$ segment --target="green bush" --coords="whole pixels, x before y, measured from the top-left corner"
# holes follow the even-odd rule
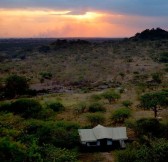
[[[136,156],[136,151],[132,149],[128,148],[126,150],[122,151],[120,151],[116,152],[116,162],[135,162]]]
[[[110,90],[107,91],[102,94],[102,95],[104,98],[108,100],[111,105],[112,103],[113,102],[118,99],[120,98],[120,94]]]
[[[160,135],[158,134],[161,134],[163,130],[161,130],[162,127],[158,120],[154,118],[143,118],[136,121],[136,130],[139,136],[140,135],[148,135],[148,137],[156,137]]]
[[[8,77],[7,76],[5,83],[5,96],[10,98],[14,98],[14,97],[26,94],[29,88],[29,86],[26,78],[22,76],[12,75]]]
[[[124,122],[125,120],[126,119],[130,117],[131,115],[131,110],[127,108],[121,108],[116,110],[112,113],[111,117],[112,121],[117,122]]]
[[[49,103],[47,103],[47,108],[49,108],[53,110],[54,112],[58,112],[66,110],[65,109],[62,103],[61,103],[57,101]]]
[[[40,75],[41,75],[41,79],[51,79],[52,78],[52,74],[49,72],[41,72]]]
[[[128,107],[132,107],[130,106],[134,103],[130,102],[132,101],[126,100],[122,102],[123,106]]]
[[[73,148],[77,146],[79,141],[79,137],[78,132],[79,125],[76,123],[71,122],[67,122],[63,121],[61,122],[45,121],[33,120],[29,122],[28,121],[27,126],[25,132],[27,132],[27,136],[29,137],[33,137],[32,136],[38,139],[40,147],[41,146],[45,144],[52,144],[56,147],[63,148]]]
[[[42,107],[39,102],[33,99],[28,99],[24,98],[26,99],[19,99],[12,103],[11,104],[11,109],[10,109],[14,114],[18,114],[26,118],[32,118],[37,117],[37,115],[42,109]]]
[[[87,116],[88,120],[91,124],[92,125],[103,124],[105,120],[105,118],[103,114],[101,113],[95,113],[93,114],[88,114]]]
[[[161,53],[159,58],[159,62],[166,63],[168,63],[168,52],[164,52],[162,53]]]
[[[163,139],[158,139],[156,140],[151,142],[150,145],[151,146],[141,145],[140,147],[136,148],[134,146],[130,147],[129,146],[126,150],[118,151],[116,155],[117,162],[151,162],[165,162],[168,157],[168,144],[167,140]]]
[[[11,141],[10,139],[6,138],[0,138],[0,156],[1,162],[24,162],[22,161],[26,160],[26,147],[22,144],[18,142]]]
[[[11,105],[11,103],[9,102],[1,102],[0,105],[0,111],[2,111],[6,112],[10,111]]]
[[[98,103],[91,103],[89,106],[89,110],[88,108],[89,112],[94,112],[92,113],[97,112],[105,112],[106,110],[104,106],[102,105],[104,104]]]
[[[53,162],[55,161],[56,162],[77,162],[77,153],[75,151],[71,151],[67,149],[63,148],[57,148],[52,145],[45,145],[43,148],[42,153],[44,154],[42,154],[44,158],[43,157],[44,162],[49,162],[47,161],[51,162],[49,161]]]
[[[77,104],[75,109],[75,113],[80,114],[85,112],[87,108],[87,106],[86,102],[81,102]]]
[[[102,96],[98,94],[94,94],[90,96],[90,99],[93,101],[97,101],[101,100]]]

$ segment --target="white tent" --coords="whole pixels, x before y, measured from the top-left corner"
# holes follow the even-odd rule
[[[124,147],[123,141],[128,139],[126,131],[126,127],[105,127],[101,125],[99,125],[97,126],[92,129],[80,129],[78,130],[80,137],[81,143],[83,144],[87,144],[92,142],[96,142],[96,146],[101,144],[99,142],[99,141],[105,139],[107,139],[107,146],[110,141],[118,141],[119,141],[121,146],[121,142]],[[112,146],[112,142],[111,143]]]

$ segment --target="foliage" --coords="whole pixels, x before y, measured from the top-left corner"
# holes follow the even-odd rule
[[[78,133],[77,129],[79,128],[79,125],[75,123],[69,122],[56,122],[50,121],[46,122],[42,121],[32,120],[32,121],[27,123],[27,127],[25,130],[26,133],[27,131],[27,136],[29,137],[33,136],[39,139],[39,143],[42,147],[43,144],[52,144],[56,147],[65,148],[73,148],[77,146],[78,144],[79,139],[78,137]]]
[[[12,98],[18,96],[26,94],[27,90],[28,92],[29,86],[27,80],[25,77],[16,75],[12,75],[8,77],[7,76],[5,83],[5,93],[6,97]]]
[[[25,152],[26,147],[22,144],[18,142],[11,141],[10,139],[6,138],[0,138],[0,156],[1,162],[20,162],[24,161],[25,158],[26,160],[26,150]]]
[[[168,144],[167,140],[163,139],[158,139],[152,142],[151,143],[150,147],[145,145],[139,146],[141,147],[136,148],[132,146],[133,147],[128,147],[126,150],[122,151],[118,151],[116,155],[117,155],[117,162],[142,162],[146,161],[151,162],[164,162],[168,157]]]
[[[90,95],[92,96],[90,97],[92,101],[97,101],[101,100],[102,96],[98,94],[92,94],[94,95]]]
[[[42,79],[51,79],[52,78],[52,74],[49,72],[41,72],[40,74]]]
[[[147,93],[141,96],[140,100],[141,102],[141,106],[147,109],[152,109],[154,111],[155,115],[156,118],[157,116],[157,106],[167,106],[168,104],[168,92],[166,91],[159,91],[161,92]]]
[[[47,108],[49,108],[53,110],[55,112],[59,112],[65,110],[65,108],[62,103],[58,102],[59,101],[55,101],[53,102],[47,103]]]
[[[116,110],[112,113],[111,117],[112,121],[117,122],[125,122],[123,121],[131,116],[131,110],[127,108],[121,108]]]
[[[162,78],[161,80],[162,74],[160,73],[153,73],[152,76],[153,81],[159,84],[162,82]]]
[[[148,135],[148,137],[157,137],[160,133],[161,131],[162,133],[161,126],[161,125],[157,119],[153,118],[143,118],[136,121],[136,130],[139,136],[140,135]]]
[[[67,149],[63,148],[57,148],[52,145],[45,145],[43,148],[42,153],[43,151],[44,161],[45,162],[51,161],[62,162],[77,162],[77,153],[75,151],[71,151]]]
[[[3,112],[7,111],[6,112],[10,111],[11,105],[11,103],[9,102],[0,102],[0,111],[5,111]]]
[[[168,52],[164,52],[162,53],[161,53],[159,58],[159,62],[166,63],[168,63]]]
[[[94,112],[92,113],[97,112],[105,112],[106,110],[102,103],[94,102],[95,103],[91,103],[89,106],[89,110],[88,108],[89,112]]]
[[[12,103],[11,106],[10,111],[14,113],[14,114],[18,114],[26,118],[33,118],[37,117],[37,115],[42,109],[42,107],[38,101],[32,99],[28,99],[24,98],[26,99],[19,99]]]
[[[76,105],[75,112],[75,113],[80,114],[80,113],[84,113],[86,111],[87,107],[87,106],[86,102],[80,102]]]
[[[120,94],[117,93],[113,91],[109,90],[103,93],[103,97],[108,100],[110,104],[115,101],[115,100],[120,98]]]
[[[105,118],[103,114],[101,113],[95,113],[93,114],[88,114],[87,116],[88,120],[91,124],[92,125],[103,124],[105,120]]]
[[[127,107],[131,107],[132,103],[133,104],[130,100],[126,100],[122,102],[123,106]]]

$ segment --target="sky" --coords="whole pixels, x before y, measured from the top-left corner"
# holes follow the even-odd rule
[[[39,38],[64,37],[111,37],[115,38],[122,37],[128,37],[132,36],[136,33],[146,29],[156,28],[159,27],[168,30],[168,0],[0,0],[0,38],[23,38],[27,37],[34,38],[41,37]]]

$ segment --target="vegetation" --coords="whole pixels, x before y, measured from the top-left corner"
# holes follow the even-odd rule
[[[87,116],[88,120],[92,126],[98,125],[99,124],[103,124],[105,122],[105,118],[103,114],[101,113],[96,113],[92,114],[88,114]]]
[[[151,162],[163,162],[168,158],[167,154],[168,144],[167,140],[163,139],[158,139],[160,140],[156,140],[151,143],[151,146],[148,146],[144,145],[137,148],[133,147],[133,146],[123,151],[119,151],[117,154],[117,162],[131,162],[133,161],[138,162],[142,162],[146,161]]]
[[[29,88],[29,86],[26,78],[22,76],[14,75],[10,75],[12,76],[7,77],[5,83],[4,92],[5,90],[5,96],[10,98],[14,98],[14,97],[26,94]]]
[[[167,157],[168,111],[167,113],[168,99],[168,84],[166,65],[167,61],[168,41],[165,37],[165,31],[158,29],[152,29],[143,32],[130,39],[67,40],[41,39],[20,39],[0,40],[0,128],[0,158],[2,162],[52,162],[56,161],[60,162],[95,161],[113,161],[115,152],[116,152],[116,161],[121,162],[127,162],[131,161],[140,162],[146,161],[157,162],[163,162]],[[126,126],[128,138],[130,139],[125,150],[114,150],[106,154],[100,152],[94,153],[88,153],[84,152],[80,149],[78,128],[91,128],[99,124],[111,127],[116,125],[121,126]],[[152,109],[157,117],[153,119],[153,114]],[[164,39],[160,39],[163,35]]]
[[[18,114],[22,116],[22,117],[29,118],[36,118],[38,114],[42,109],[41,105],[40,104],[40,103],[35,100],[31,99],[19,99],[14,102],[12,103],[11,104],[9,111],[13,112],[14,114]]]
[[[120,94],[119,94],[115,92],[110,90],[111,91],[107,91],[103,93],[103,97],[108,100],[111,105],[112,103],[113,102],[118,99],[120,98]]]
[[[105,112],[106,110],[102,103],[94,102],[96,103],[91,103],[89,106],[89,107],[88,111],[90,112],[94,112],[92,113],[97,112]]]
[[[53,110],[55,112],[59,112],[65,110],[65,106],[64,108],[63,104],[59,103],[61,102],[56,101],[54,102],[47,103],[47,108],[49,108]]]
[[[158,107],[159,106],[166,106],[168,105],[168,101],[167,96],[168,98],[168,92],[166,91],[159,91],[161,92],[147,93],[141,96],[141,103],[142,107],[146,108],[147,109],[152,109],[154,112],[155,119],[157,117]]]
[[[121,123],[125,121],[125,119],[129,118],[131,115],[131,110],[127,108],[120,108],[118,109],[113,112],[112,111],[111,120],[115,122],[115,123],[120,122],[118,123],[122,122]]]
[[[133,104],[130,100],[126,100],[122,102],[123,106],[127,107],[131,107],[132,103]]]

